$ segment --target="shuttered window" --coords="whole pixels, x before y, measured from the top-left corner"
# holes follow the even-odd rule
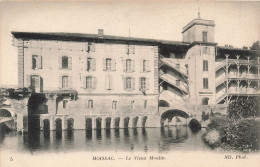
[[[135,70],[135,61],[130,59],[127,59],[123,61],[124,71],[127,72],[134,72]]]
[[[96,69],[96,62],[95,58],[87,58],[86,65],[86,71],[91,71],[89,70],[95,71]]]
[[[208,40],[207,41],[208,37],[208,36],[207,32],[202,32],[202,36],[203,40],[202,38],[203,42],[207,42]]]
[[[149,78],[141,77],[139,79],[139,90],[143,91],[148,90],[149,90]]]
[[[103,61],[103,70],[106,71],[116,71],[116,60],[111,58],[104,58]]]
[[[126,45],[126,54],[135,54],[135,46],[133,45]]]
[[[107,58],[106,61],[106,70],[110,70],[109,71],[113,68],[111,66],[112,60],[110,58]]]
[[[96,84],[97,80],[96,82],[96,77],[90,76],[88,76],[84,78],[83,81],[83,88],[90,90],[96,89]]]
[[[208,61],[207,60],[203,60],[203,71],[208,71]]]
[[[112,90],[112,85],[113,87],[112,82],[112,76],[108,75],[106,77],[106,89],[108,90]]]
[[[140,65],[140,72],[149,72],[150,71],[150,67],[149,60],[141,60]]]
[[[113,101],[112,104],[112,109],[115,110],[117,109],[117,101]]]
[[[32,55],[32,69],[42,69],[42,56],[36,55]]]
[[[123,82],[124,86],[124,90],[134,90],[135,88],[135,79],[131,77],[128,77],[124,78],[124,84]]]
[[[72,68],[72,57],[65,56],[61,56],[63,57],[60,57],[59,62],[59,68],[62,69],[67,69],[71,70]]]
[[[203,78],[203,89],[208,89],[208,78]]]
[[[67,80],[69,80],[68,76],[63,76],[62,79],[62,88],[68,88],[68,85],[69,81]]]
[[[91,109],[93,108],[93,100],[88,100],[88,108]]]

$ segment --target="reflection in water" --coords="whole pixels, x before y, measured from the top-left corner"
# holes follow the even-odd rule
[[[37,151],[52,152],[80,150],[85,151],[140,151],[144,152],[153,151],[164,152],[178,150],[202,150],[200,149],[210,150],[201,139],[202,131],[192,132],[187,126],[178,126],[176,127],[154,128],[113,129],[91,130],[50,131],[45,131],[30,133],[22,135],[6,133],[0,136],[0,149],[13,147],[14,150],[25,151],[33,152]],[[10,143],[10,139],[18,138]],[[21,143],[23,147],[19,147]]]

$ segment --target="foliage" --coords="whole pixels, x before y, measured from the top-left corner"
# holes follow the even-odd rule
[[[255,41],[250,49],[253,50],[260,50],[260,41],[256,41],[256,43]]]
[[[225,150],[235,150],[245,152],[258,151],[259,149],[259,133],[258,135],[259,127],[260,123],[255,121],[254,119],[243,119],[235,120],[227,118],[226,119],[223,115],[222,117],[216,117],[212,119],[207,128],[207,132],[203,135],[203,140],[210,146],[214,148],[216,147],[220,147]],[[214,132],[214,135],[209,133],[211,133],[215,130],[218,132],[219,136],[219,140],[216,140],[216,138],[213,138],[217,136]]]
[[[259,111],[259,100],[256,98],[247,98],[249,99],[244,98],[240,98],[235,101],[233,101],[229,104],[228,115],[229,118],[236,119],[236,120],[239,119],[243,118],[256,117]]]

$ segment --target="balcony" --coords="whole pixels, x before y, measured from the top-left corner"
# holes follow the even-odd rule
[[[229,79],[234,79],[249,80],[260,80],[260,77],[256,74],[252,74],[244,73],[240,74],[236,73],[229,73],[228,76]]]
[[[260,90],[259,90],[256,88],[248,88],[244,87],[242,88],[234,87],[230,87],[228,90],[228,94],[231,95],[246,95],[255,96],[259,96],[260,92]]]

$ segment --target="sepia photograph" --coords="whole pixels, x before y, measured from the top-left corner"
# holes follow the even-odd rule
[[[259,166],[260,128],[260,2],[244,1],[200,1],[127,1],[57,2],[0,2],[0,167],[82,166],[139,166],[144,167],[189,166],[208,167],[237,166]]]

